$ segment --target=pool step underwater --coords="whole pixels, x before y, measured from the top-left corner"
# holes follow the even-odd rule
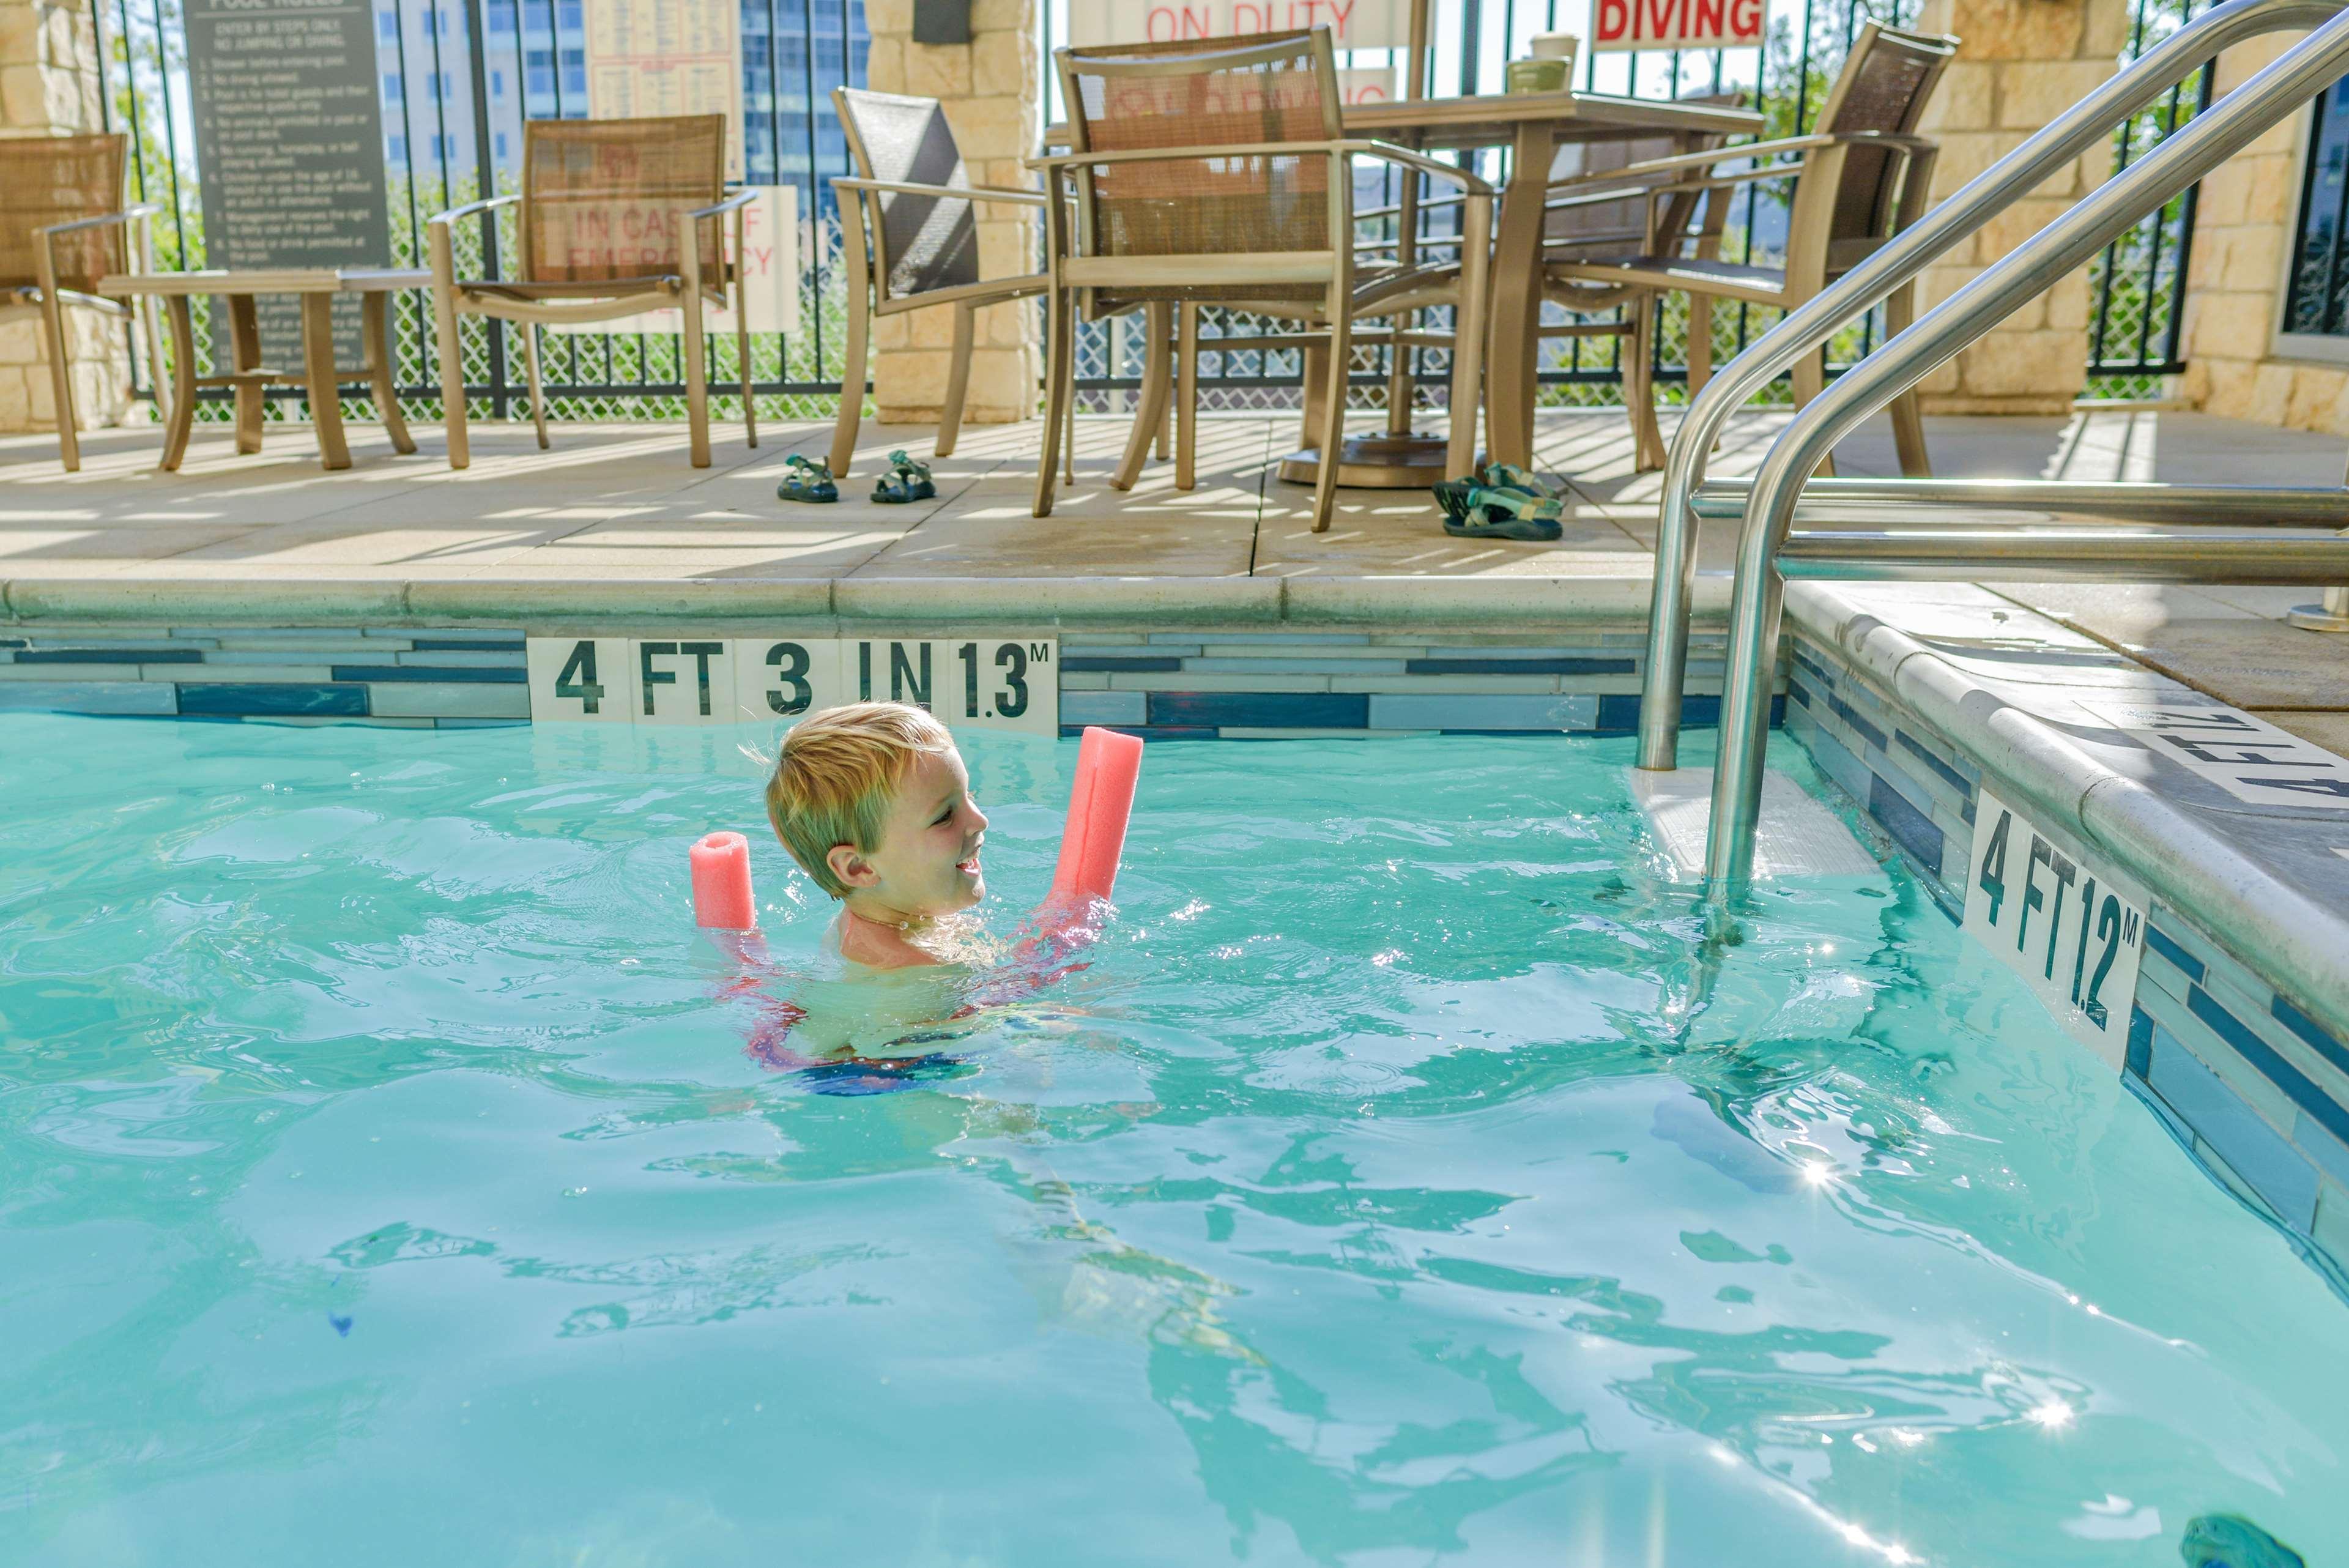
[[[1878,877],[1883,869],[1834,812],[1781,773],[1765,772],[1754,859],[1755,877]],[[1711,769],[1682,768],[1668,772],[1630,770],[1631,793],[1679,876],[1702,877],[1713,777]]]

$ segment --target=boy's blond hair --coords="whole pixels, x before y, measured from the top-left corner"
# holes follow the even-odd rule
[[[829,867],[828,851],[843,843],[867,854],[876,846],[892,796],[920,754],[943,754],[955,749],[947,729],[926,711],[898,701],[865,701],[823,710],[802,720],[785,735],[765,793],[770,819],[780,840],[812,881],[836,899],[849,893]]]

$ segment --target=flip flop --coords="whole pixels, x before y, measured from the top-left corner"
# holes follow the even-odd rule
[[[806,503],[826,504],[838,502],[839,497],[837,486],[827,462],[794,454],[787,459],[787,467],[791,470],[778,488],[778,499]]]
[[[902,449],[889,452],[886,458],[899,477],[904,481],[912,500],[935,499],[936,492],[929,465],[912,459]]]
[[[1562,536],[1559,503],[1554,498],[1531,498],[1516,490],[1480,486],[1468,491],[1461,517],[1445,517],[1444,531],[1454,537],[1511,540],[1518,542],[1554,542]]]

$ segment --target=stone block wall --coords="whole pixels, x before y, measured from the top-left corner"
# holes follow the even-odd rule
[[[872,41],[866,78],[873,88],[940,99],[974,184],[1026,190],[1037,184],[1020,161],[1033,154],[1040,138],[1041,65],[1030,0],[970,0],[971,41],[968,45],[927,46],[912,41],[914,0],[867,0],[866,17]],[[884,423],[930,421],[938,416],[947,379],[954,311],[946,306],[901,314],[875,322],[872,371],[878,418]],[[965,421],[996,424],[1029,419],[1036,413],[1041,361],[1039,314],[1032,301],[1018,301],[978,312]],[[1036,271],[1040,241],[1033,208],[981,205],[976,210],[981,276],[990,278]]]
[[[1944,78],[1920,129],[1940,143],[1930,192],[1938,203],[2116,71],[2129,21],[2127,0],[1925,0],[1915,27],[1961,37],[1962,48]],[[2023,414],[2065,413],[2085,384],[2091,299],[2085,268],[2063,279],[1923,383],[1922,399],[1928,412]],[[2102,182],[2110,170],[2109,147],[2100,144],[1921,275],[1920,310],[1949,296]]]
[[[2187,362],[2180,395],[2207,412],[2273,425],[2349,434],[2349,366],[2277,358],[2271,352],[2282,306],[2284,254],[2296,221],[2301,172],[2301,143],[2308,115],[2304,109],[2290,117],[2211,173],[2202,183],[2189,275],[2184,339]],[[2247,44],[2220,57],[2213,93],[2225,94],[2299,39],[2300,35],[2277,34]]]
[[[102,130],[99,59],[88,6],[75,0],[0,0],[0,136],[34,136],[86,132]],[[119,422],[130,403],[129,345],[122,325],[86,311],[68,311],[66,319],[78,419],[83,427]],[[55,429],[57,413],[41,325],[29,317],[0,325],[0,432]]]

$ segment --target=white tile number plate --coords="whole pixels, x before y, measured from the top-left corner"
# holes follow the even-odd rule
[[[927,708],[950,725],[1050,735],[1059,733],[1057,639],[1019,637],[839,639],[678,636],[671,638],[532,638],[526,643],[533,720],[686,724],[785,722],[813,710],[866,699],[904,701]]]
[[[1984,789],[1977,794],[1975,831],[1969,867],[1963,928],[2025,981],[2060,1023],[2118,1071],[2125,1057],[2128,1023],[2142,950],[2147,896],[2134,883],[2064,851],[2021,815]]]
[[[2253,805],[2349,811],[2349,762],[2266,722],[2235,709],[2216,703],[2144,704],[2084,701],[2081,705],[2115,724],[2153,751]]]
[[[618,638],[533,638],[526,640],[526,660],[532,720],[538,722],[553,720],[612,723],[632,723],[637,699],[633,675],[636,650],[629,639]]]

